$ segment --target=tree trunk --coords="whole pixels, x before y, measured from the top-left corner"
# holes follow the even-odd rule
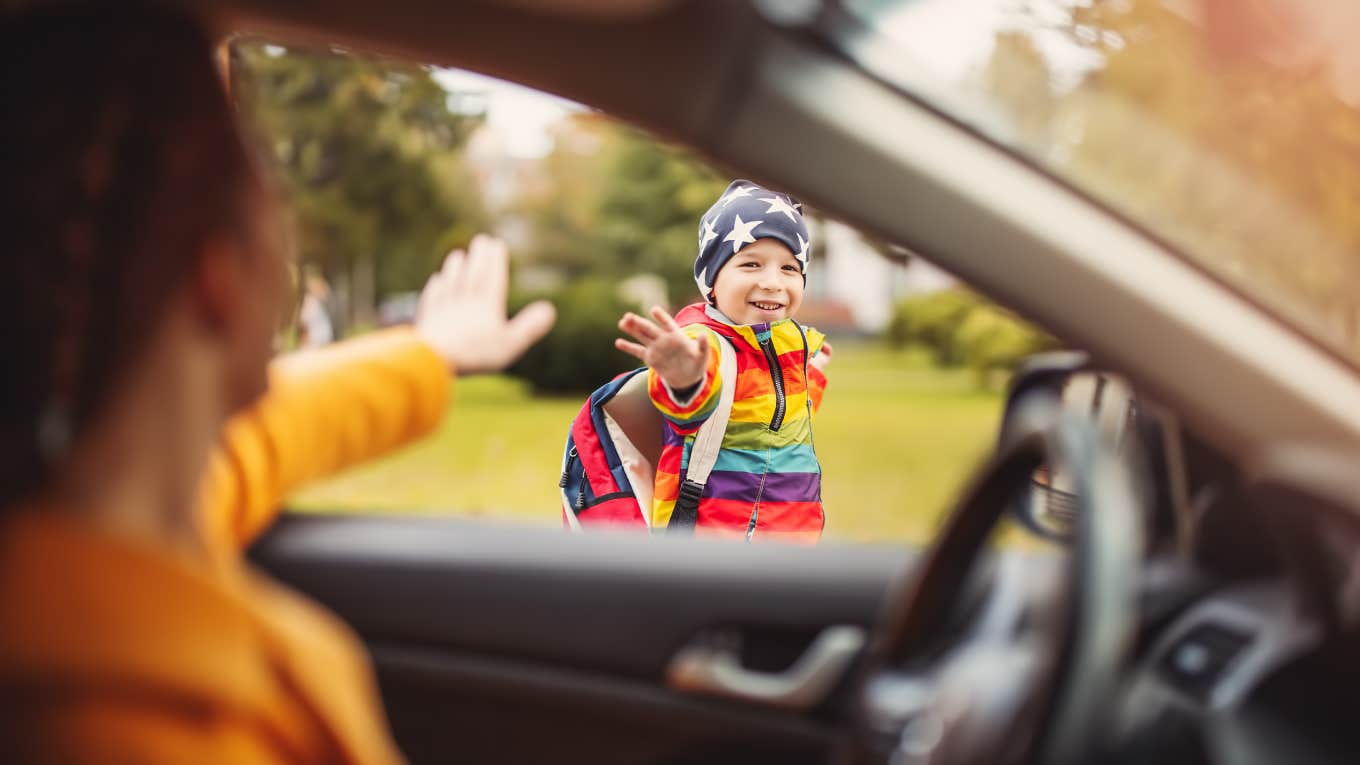
[[[360,327],[372,327],[377,324],[376,303],[376,262],[372,253],[364,253],[354,260],[351,268],[350,291],[350,310],[351,326]]]

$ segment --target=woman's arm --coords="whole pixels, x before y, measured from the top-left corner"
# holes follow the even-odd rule
[[[227,423],[219,450],[212,456],[202,491],[202,525],[215,549],[244,547],[273,520],[280,502],[298,486],[386,453],[430,433],[446,412],[451,386],[450,365],[411,329],[395,329],[318,349],[283,356],[272,365],[270,390],[259,402]]]
[[[344,343],[281,358],[272,366],[270,392],[260,401],[228,422],[219,451],[212,458],[201,489],[202,525],[209,544],[217,551],[241,549],[272,521],[284,496],[307,481],[326,476],[415,440],[434,429],[446,411],[452,370],[465,374],[497,371],[509,365],[553,326],[555,310],[540,300],[507,319],[508,255],[504,243],[488,236],[473,238],[467,253],[454,251],[423,288],[413,329],[389,330]]]

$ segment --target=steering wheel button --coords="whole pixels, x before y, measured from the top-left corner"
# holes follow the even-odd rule
[[[1200,676],[1210,668],[1212,660],[1209,649],[1199,643],[1184,643],[1174,653],[1174,660],[1177,670],[1186,676]]]
[[[1215,624],[1200,624],[1190,630],[1167,650],[1159,662],[1162,672],[1174,687],[1200,700],[1205,700],[1233,663],[1251,643],[1250,635]]]

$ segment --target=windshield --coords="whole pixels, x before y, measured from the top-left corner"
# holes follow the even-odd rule
[[[1199,0],[845,0],[837,42],[869,70],[1023,155],[1123,214],[1353,362],[1360,363],[1360,301],[1354,288],[1360,271],[1360,118],[1360,66],[1345,66],[1323,45],[1326,35],[1307,35],[1327,26],[1292,4],[1267,0],[1248,4]]]

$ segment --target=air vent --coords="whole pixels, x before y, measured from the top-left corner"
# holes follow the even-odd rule
[[[1202,701],[1206,700],[1211,692],[1234,662],[1250,644],[1252,639],[1247,633],[1213,624],[1202,624],[1191,629],[1166,652],[1160,662],[1160,670],[1175,687]]]

